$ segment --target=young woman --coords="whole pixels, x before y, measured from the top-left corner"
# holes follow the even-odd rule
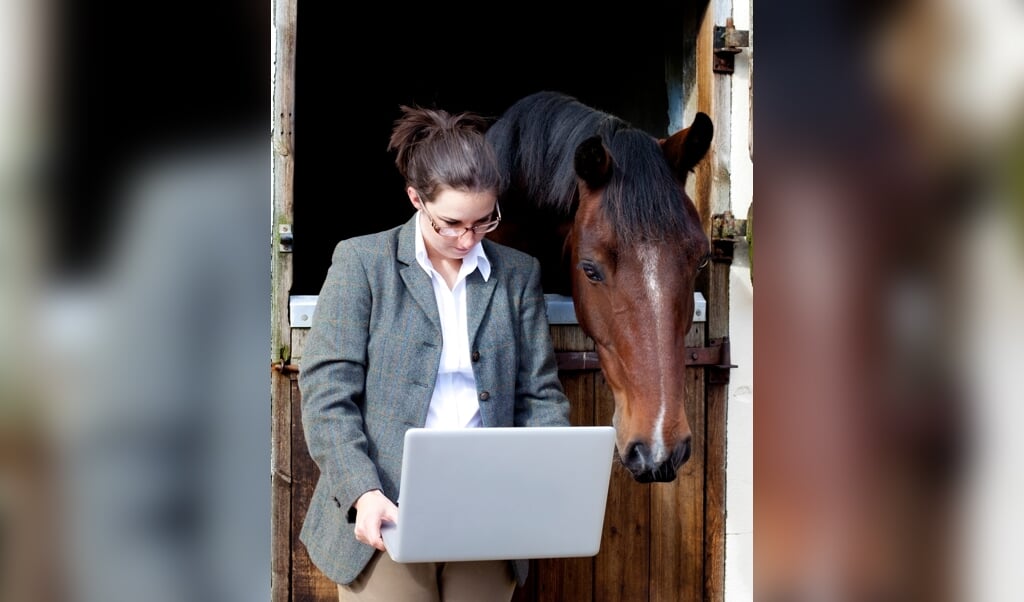
[[[301,363],[302,420],[307,446],[321,473],[300,536],[316,566],[339,585],[339,600],[509,600],[526,577],[526,560],[508,561],[398,564],[390,560],[379,533],[382,520],[396,521],[404,432],[411,427],[457,428],[568,425],[569,405],[558,378],[542,289],[539,262],[533,257],[483,238],[500,224],[501,210],[496,201],[504,180],[484,133],[488,123],[478,115],[403,106],[389,143],[415,213],[403,226],[339,242],[318,301]]]

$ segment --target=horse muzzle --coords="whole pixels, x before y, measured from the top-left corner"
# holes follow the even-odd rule
[[[678,469],[690,458],[692,436],[687,436],[686,438],[678,442],[667,457],[660,461],[654,457],[650,446],[641,441],[635,441],[629,444],[625,453],[621,457],[623,465],[628,469],[636,481],[641,483],[660,482],[670,482],[675,480]]]

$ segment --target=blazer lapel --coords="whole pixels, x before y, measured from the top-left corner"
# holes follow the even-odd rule
[[[484,316],[491,301],[497,283],[499,268],[496,263],[495,252],[488,253],[488,258],[491,263],[491,270],[490,277],[485,281],[479,270],[475,270],[466,277],[467,297],[467,326],[469,343],[472,346]]]
[[[418,213],[415,213],[410,220],[403,225],[399,233],[397,258],[404,266],[401,270],[401,276],[411,295],[440,335],[441,331],[440,319],[431,281],[429,277],[415,259],[415,241],[416,229],[414,220],[418,218]]]

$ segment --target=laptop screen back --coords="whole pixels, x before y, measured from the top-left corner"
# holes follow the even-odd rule
[[[382,531],[389,554],[397,562],[427,562],[595,556],[599,550],[614,451],[614,429],[609,426],[590,427],[527,427],[452,429],[413,428],[406,432],[397,525],[386,525]]]

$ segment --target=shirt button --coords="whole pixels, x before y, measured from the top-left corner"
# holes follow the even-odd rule
[[[489,398],[489,393],[488,391],[484,391],[479,394],[479,400],[483,401],[487,401]]]
[[[479,351],[474,351],[471,356],[472,361],[475,362],[479,361],[480,357],[480,355]]]

